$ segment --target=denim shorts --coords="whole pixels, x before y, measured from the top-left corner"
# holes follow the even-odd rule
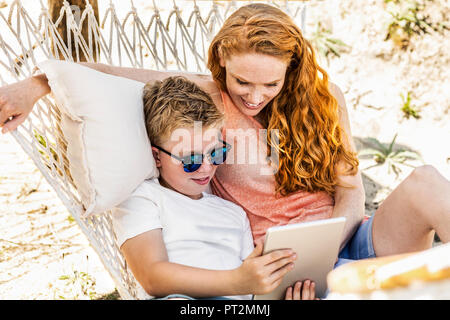
[[[376,257],[373,245],[372,234],[372,229],[374,214],[368,220],[361,224],[353,236],[346,245],[341,251],[338,256],[338,260],[335,265],[334,268],[347,263],[357,260],[372,258]]]

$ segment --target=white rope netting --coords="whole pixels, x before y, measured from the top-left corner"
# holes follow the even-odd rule
[[[65,1],[58,19],[53,23],[47,8],[41,0],[39,13],[35,10],[29,11],[23,1],[16,0],[12,2],[8,9],[0,9],[0,85],[21,80],[32,75],[37,63],[50,58],[63,59],[78,62],[84,56],[88,62],[99,62],[111,65],[164,70],[181,70],[191,72],[207,72],[205,63],[209,43],[226,18],[239,7],[250,1],[154,1],[151,7],[137,8],[131,0],[126,11],[117,8],[113,2],[104,3],[105,10],[97,21],[93,9],[88,2],[84,11],[78,10]],[[54,101],[49,95],[39,101],[28,118],[12,135],[34,162],[77,222],[113,279],[120,294],[123,299],[132,299],[144,297],[142,290],[127,267],[125,261],[116,243],[109,212],[84,219],[80,218],[82,210],[81,198],[70,176],[68,161],[65,152],[67,144],[59,125],[61,119],[59,110]],[[306,4],[300,1],[265,1],[280,8],[292,16],[300,28],[304,29]],[[73,42],[73,46],[67,46],[58,32],[58,27],[65,21],[67,28],[67,43]],[[87,21],[87,36],[83,37],[80,28]]]

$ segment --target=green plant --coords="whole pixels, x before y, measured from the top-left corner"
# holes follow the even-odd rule
[[[411,116],[415,118],[418,119],[422,116],[419,115],[420,109],[420,108],[416,106],[411,104],[411,93],[412,92],[408,91],[406,97],[402,94],[400,94],[403,104],[401,109],[404,114],[404,118],[405,116],[408,120]]]
[[[358,152],[358,157],[371,156],[376,163],[376,164],[364,169],[368,169],[377,166],[384,165],[384,164],[388,166],[388,171],[390,174],[393,170],[397,178],[401,171],[399,164],[411,167],[415,167],[404,162],[410,160],[418,160],[424,162],[421,156],[417,153],[412,151],[408,151],[403,149],[398,150],[394,150],[395,142],[398,134],[395,134],[394,138],[387,146],[376,139],[370,137],[365,139],[373,148],[366,148]]]
[[[77,299],[81,298],[85,296],[89,297],[90,299],[94,299],[97,295],[95,288],[96,283],[94,278],[85,272],[81,272],[73,269],[71,274],[61,276],[57,279],[66,281],[68,285],[72,288],[73,295],[74,295],[73,299]],[[58,298],[65,299],[65,297],[60,294]]]
[[[113,292],[109,293],[99,297],[97,300],[120,300],[120,295],[116,288]]]
[[[331,37],[332,31],[323,26],[321,22],[318,22],[316,26],[315,32],[311,35],[310,40],[313,46],[319,53],[325,57],[327,57],[331,54],[335,56],[340,57],[341,53],[346,49],[351,47],[339,39],[333,38]]]
[[[34,130],[34,136],[39,144],[45,149],[47,148],[47,143],[43,136],[39,134],[38,134],[36,130]],[[58,162],[58,155],[56,151],[55,152],[55,147],[52,147],[52,144],[49,144],[49,149],[52,155],[55,162]],[[47,161],[49,161],[49,157],[48,156],[45,152],[44,150],[38,150],[41,155],[46,158]]]
[[[49,142],[48,146],[53,160],[52,161],[47,151],[47,143],[46,139],[35,130],[34,131],[34,136],[38,143],[37,148],[38,146],[38,151],[41,155],[45,163],[46,167],[50,170],[52,170],[51,166],[48,164],[52,163],[53,167],[60,176],[63,177],[63,173],[57,164],[59,163],[59,157],[56,151],[57,148],[55,143]],[[67,176],[71,181],[71,175],[67,165],[64,163],[64,169]],[[64,154],[63,157],[64,160]]]
[[[74,217],[72,215],[68,215],[67,218],[66,218],[69,223],[74,223],[76,221]]]
[[[440,22],[436,23],[431,22],[429,15],[425,14],[426,0],[384,0],[388,11],[391,16],[391,20],[388,25],[385,41],[391,39],[396,44],[404,49],[408,46],[413,35],[420,35],[428,33],[432,31],[438,31],[449,30],[448,26]]]

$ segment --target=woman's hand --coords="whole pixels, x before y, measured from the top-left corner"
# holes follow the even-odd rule
[[[315,284],[314,282],[309,280],[304,280],[306,281],[297,281],[294,286],[295,287],[288,287],[286,291],[285,298],[285,300],[319,300],[321,299],[315,297]]]
[[[259,242],[252,253],[247,257],[239,268],[235,269],[235,275],[236,285],[239,289],[240,294],[265,294],[270,292],[276,288],[281,282],[283,278],[294,266],[293,261],[296,261],[296,254],[290,249],[277,250],[262,256],[263,245]]]
[[[8,85],[0,87],[0,127],[3,127],[2,133],[4,133],[15,130],[27,117],[31,111],[34,105],[41,97],[50,92],[50,89],[45,75],[39,75]]]

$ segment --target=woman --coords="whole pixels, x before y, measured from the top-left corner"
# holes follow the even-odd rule
[[[209,92],[217,105],[222,107],[228,117],[225,129],[266,129],[270,132],[276,129],[278,142],[272,138],[258,141],[278,153],[278,165],[274,175],[261,175],[261,169],[271,164],[230,164],[220,167],[212,184],[212,192],[243,207],[248,214],[255,242],[261,242],[268,227],[296,222],[344,216],[347,220],[341,245],[340,259],[360,259],[423,250],[431,247],[435,231],[444,243],[450,241],[450,183],[431,166],[423,166],[416,169],[391,193],[369,220],[363,223],[365,196],[351,135],[345,100],[339,88],[328,81],[327,73],[317,65],[313,49],[290,18],[280,10],[265,4],[251,4],[241,8],[228,18],[210,45],[208,65],[213,77],[183,74]],[[0,122],[3,132],[13,130],[25,119],[38,99],[50,91],[45,75],[40,75],[0,88]],[[144,82],[159,80],[178,73],[118,67],[87,63],[86,65],[100,71]],[[235,130],[234,140],[242,139],[245,130]],[[259,156],[267,156],[265,148],[261,148]]]

